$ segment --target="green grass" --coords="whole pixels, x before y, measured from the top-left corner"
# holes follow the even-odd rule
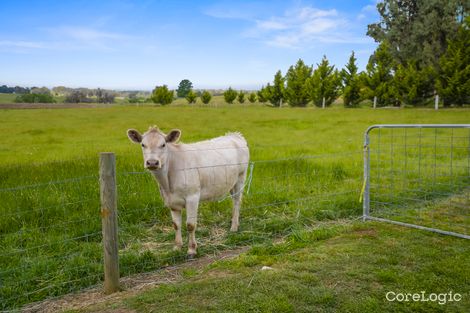
[[[329,312],[464,312],[470,305],[468,277],[470,277],[470,269],[466,264],[470,261],[468,245],[461,239],[436,235],[422,231],[407,229],[387,224],[351,222],[319,226],[312,229],[302,229],[292,233],[280,244],[269,243],[254,246],[246,253],[232,260],[219,261],[196,271],[181,282],[162,284],[149,290],[98,305],[93,305],[78,312],[101,312],[105,307],[125,311],[151,312]],[[435,302],[388,302],[385,294],[390,291],[397,293],[459,293],[463,301],[443,304]],[[270,266],[272,270],[261,271],[262,266]]]
[[[8,308],[81,289],[97,283],[102,279],[100,220],[99,216],[98,153],[111,150],[117,154],[119,205],[121,275],[125,275],[154,269],[183,260],[186,254],[171,251],[173,235],[169,210],[164,208],[152,176],[142,172],[142,155],[139,147],[130,143],[126,136],[128,127],[143,130],[155,123],[165,131],[174,128],[182,129],[183,141],[190,142],[221,135],[229,131],[241,131],[249,142],[252,160],[256,161],[250,194],[245,197],[241,214],[241,229],[239,233],[229,235],[230,200],[201,205],[197,235],[200,254],[243,245],[268,244],[275,238],[292,234],[302,236],[302,230],[321,221],[361,215],[359,192],[362,185],[362,143],[364,130],[371,124],[384,123],[467,123],[470,112],[464,109],[439,111],[425,110],[313,109],[278,109],[255,106],[192,107],[175,105],[168,107],[142,106],[118,106],[102,108],[38,110],[2,110],[0,117],[0,129],[4,135],[0,144],[0,213],[3,217],[0,221],[0,290],[1,308]],[[298,159],[306,155],[320,155],[316,158]],[[288,160],[270,162],[263,161],[283,158]]]
[[[15,94],[10,94],[0,93],[0,104],[5,104],[14,103],[16,96]]]

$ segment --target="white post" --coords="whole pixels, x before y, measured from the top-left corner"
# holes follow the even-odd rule
[[[438,110],[439,106],[439,96],[437,93],[435,96],[435,110]]]
[[[324,110],[325,106],[325,97],[323,97],[322,102],[322,107]]]
[[[375,110],[377,103],[377,96],[374,96],[373,103],[373,107]]]

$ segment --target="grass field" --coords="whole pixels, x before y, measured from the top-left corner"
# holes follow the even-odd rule
[[[375,312],[464,312],[470,306],[468,278],[470,274],[468,266],[461,266],[469,261],[468,248],[462,240],[384,224],[354,222],[344,224],[340,222],[335,225],[328,225],[293,232],[280,244],[256,245],[248,252],[233,260],[217,262],[197,270],[186,270],[181,273],[184,279],[176,283],[167,283],[138,294],[69,312],[100,312],[106,309],[121,312],[179,312],[183,311],[200,312]],[[444,304],[433,302],[388,302],[385,296],[387,292],[402,293],[447,293],[458,290],[463,297],[461,302],[448,301]],[[272,270],[261,271],[262,266],[270,266]]]
[[[15,94],[10,94],[0,93],[0,104],[4,104],[14,103],[16,96]]]
[[[366,225],[334,226],[320,239],[314,228],[319,221],[358,217],[362,212],[358,199],[362,184],[362,138],[367,125],[382,123],[469,123],[470,111],[462,109],[436,111],[423,109],[406,110],[332,109],[278,109],[256,106],[190,107],[117,106],[106,108],[35,110],[1,110],[0,115],[0,130],[5,134],[0,144],[0,213],[4,217],[0,221],[0,295],[2,308],[9,308],[88,287],[102,280],[100,221],[99,217],[98,152],[112,151],[117,153],[119,206],[121,275],[153,270],[185,259],[185,254],[171,251],[173,235],[169,210],[164,208],[152,177],[143,172],[140,148],[130,143],[126,136],[128,127],[143,130],[154,123],[165,131],[174,128],[182,129],[182,141],[190,142],[221,135],[229,131],[242,131],[250,146],[251,158],[255,163],[250,194],[244,198],[240,233],[229,234],[230,200],[201,205],[197,235],[201,254],[244,245],[256,246],[237,261],[219,264],[222,271],[231,273],[219,281],[204,276],[206,271],[179,285],[186,304],[197,299],[190,297],[194,286],[205,291],[205,306],[197,306],[199,311],[218,310],[226,304],[230,311],[244,311],[249,306],[255,311],[275,311],[276,306],[285,311],[308,311],[308,306],[318,304],[324,312],[344,308],[359,312],[361,307],[372,311],[384,302],[382,288],[399,287],[411,292],[425,289],[434,292],[447,289],[469,294],[469,286],[462,283],[470,254],[467,241],[376,224]],[[249,290],[236,296],[238,280],[253,276],[259,264],[278,265],[286,270],[263,274],[252,280],[262,286],[251,298]],[[151,292],[124,304],[133,308],[153,310],[152,303],[175,297],[178,289],[168,285],[163,293]],[[355,283],[355,289],[328,281],[328,271],[321,266],[329,264],[337,281]],[[220,298],[225,290],[231,297],[210,303],[212,287],[215,295]],[[359,280],[360,274],[380,269],[383,274],[367,275],[368,281]],[[402,303],[398,308],[426,310],[427,304],[408,306]],[[410,259],[397,257],[408,252],[421,262],[410,264]],[[458,311],[467,306],[468,302],[453,303],[451,308]],[[274,248],[272,242],[281,236],[288,241]],[[406,284],[401,285],[400,271],[408,270]],[[181,309],[176,301],[168,311]],[[247,297],[237,308],[237,297]],[[439,278],[434,270],[446,268]],[[430,242],[447,249],[430,248]],[[359,294],[361,300],[354,304],[354,294]],[[362,232],[374,232],[373,236],[361,236]],[[383,245],[395,246],[397,250],[385,249]],[[427,275],[434,284],[425,285]],[[418,269],[420,274],[415,278],[411,272]],[[284,286],[290,293],[281,295]],[[318,276],[307,274],[319,270]],[[374,289],[378,280],[384,283]],[[271,293],[273,301],[265,302]],[[346,264],[352,268],[341,271]],[[451,307],[431,306],[438,309]]]

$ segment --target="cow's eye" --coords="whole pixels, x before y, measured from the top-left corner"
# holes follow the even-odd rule
[[[144,149],[146,147],[145,144],[142,143],[141,145]]]
[[[163,143],[161,147],[164,148],[166,145],[166,143]]]

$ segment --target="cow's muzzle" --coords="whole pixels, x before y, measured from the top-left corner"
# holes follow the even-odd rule
[[[158,160],[152,159],[146,160],[145,167],[150,170],[155,170],[161,168],[161,162]]]

